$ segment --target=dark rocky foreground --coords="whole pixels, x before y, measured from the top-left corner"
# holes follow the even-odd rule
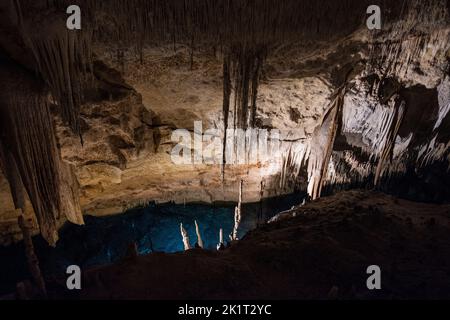
[[[309,203],[280,215],[278,221],[263,226],[247,234],[242,240],[221,252],[197,250],[173,254],[159,253],[127,258],[117,264],[86,271],[82,279],[82,290],[75,293],[65,289],[65,280],[52,280],[48,285],[51,298],[98,299],[378,299],[423,299],[450,298],[450,205],[432,205],[401,200],[381,193],[370,191],[348,191]],[[366,286],[367,275],[366,270],[369,265],[378,265],[381,269],[381,290],[368,290]]]

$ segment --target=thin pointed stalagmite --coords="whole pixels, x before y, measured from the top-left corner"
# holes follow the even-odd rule
[[[257,218],[257,223],[258,225],[262,223],[263,217],[263,200],[265,185],[265,181],[263,178],[260,182],[260,189],[259,196],[260,194],[259,206],[259,210]]]
[[[38,259],[34,251],[34,246],[32,240],[31,234],[29,230],[29,227],[26,220],[22,214],[18,218],[18,223],[22,232],[25,250],[29,270],[32,276],[34,282],[43,297],[47,297],[47,292],[45,282],[41,272]]]
[[[230,240],[234,241],[239,239],[238,238],[238,230],[241,220],[241,214],[242,200],[243,184],[243,180],[240,180],[239,189],[239,195],[238,204],[235,208],[234,221],[234,225],[233,230],[231,235],[230,233]]]
[[[183,246],[184,244],[184,249],[185,251],[191,249],[190,242],[190,240],[187,232],[183,226],[182,222],[181,224],[180,222],[180,231],[182,236]]]
[[[223,236],[223,230],[224,229],[220,228],[219,233],[219,243],[217,245],[217,250],[219,251],[224,249],[225,248]]]
[[[196,233],[197,237],[197,241],[198,245],[200,248],[204,248],[203,240],[202,240],[198,224],[196,220],[194,221],[195,225]]]

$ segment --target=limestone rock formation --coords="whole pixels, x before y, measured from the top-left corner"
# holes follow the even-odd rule
[[[307,189],[312,199],[337,189],[355,185],[388,189],[391,182],[403,178],[404,195],[443,202],[448,195],[450,96],[449,54],[450,44],[449,8],[445,0],[409,1],[403,6],[397,1],[384,1],[382,30],[368,30],[363,23],[369,1],[345,0],[338,3],[322,0],[294,1],[208,1],[203,4],[194,0],[188,7],[177,1],[104,1],[84,0],[79,4],[84,7],[83,28],[78,34],[65,30],[64,10],[68,1],[4,1],[0,6],[0,58],[2,62],[1,78],[7,100],[2,100],[2,109],[9,118],[1,128],[11,128],[1,135],[2,169],[0,175],[0,244],[20,240],[16,207],[25,208],[26,214],[38,221],[32,233],[40,232],[53,245],[57,239],[56,231],[65,220],[82,224],[81,213],[99,215],[120,213],[131,207],[149,202],[238,201],[237,181],[246,180],[246,202]],[[202,121],[203,130],[216,129],[224,139],[227,128],[279,129],[281,134],[270,142],[279,143],[279,152],[251,164],[198,164],[174,165],[169,154],[176,143],[170,138],[176,129],[186,129],[194,135],[194,121]],[[12,66],[24,75],[23,83],[33,83],[28,91],[36,93],[31,97],[18,96],[13,80],[6,71]],[[40,136],[34,145],[17,133]],[[28,113],[32,102],[39,114]],[[191,154],[199,153],[195,145],[190,145]],[[36,151],[41,157],[25,158]],[[264,194],[259,193],[264,180]],[[20,182],[27,192],[20,192]]]

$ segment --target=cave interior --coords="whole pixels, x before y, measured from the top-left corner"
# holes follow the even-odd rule
[[[383,0],[140,0],[80,1],[56,0],[4,0],[0,5],[0,300],[21,299],[357,299],[450,298],[450,6],[447,0],[405,1]],[[373,264],[383,271],[383,290],[368,290],[366,269]],[[72,265],[81,267],[83,290],[67,290],[66,269]],[[381,16],[381,26],[371,28],[370,19]]]

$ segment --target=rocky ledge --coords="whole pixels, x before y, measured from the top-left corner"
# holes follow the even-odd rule
[[[83,288],[78,295],[71,296],[65,288],[65,281],[51,280],[48,285],[51,295],[60,299],[64,297],[91,299],[262,299],[270,298],[285,299],[347,299],[400,298],[417,299],[450,298],[450,206],[418,203],[398,199],[378,192],[354,190],[319,199],[281,214],[275,222],[266,224],[249,233],[241,240],[223,251],[214,252],[195,249],[174,254],[155,253],[144,256],[133,256],[113,265],[83,272],[82,284]],[[370,275],[366,271],[370,265],[379,265],[381,272],[381,290],[367,290],[366,281]]]

